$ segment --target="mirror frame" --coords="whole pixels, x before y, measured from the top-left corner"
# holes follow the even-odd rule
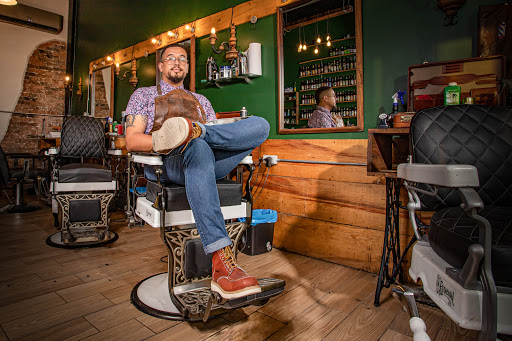
[[[105,67],[96,69],[91,72],[90,78],[91,80],[89,86],[91,94],[90,109],[90,113],[92,117],[96,117],[95,114],[95,96],[96,98],[95,88],[96,72],[110,67],[111,82],[110,91],[110,108],[109,117],[113,119],[114,109],[114,91],[115,87],[114,80],[115,76],[114,75],[114,65],[110,65]]]
[[[357,83],[356,87],[357,95],[357,125],[350,127],[322,128],[308,128],[290,129],[284,127],[284,70],[283,33],[283,8],[279,7],[277,15],[277,43],[278,47],[277,51],[278,79],[278,104],[279,126],[278,134],[293,134],[316,133],[327,133],[350,132],[355,132],[364,131],[364,119],[363,68],[362,17],[362,9],[361,0],[354,0],[355,27],[356,53],[356,79]]]
[[[196,87],[195,85],[196,79],[196,39],[195,35],[191,36],[180,40],[174,41],[170,44],[162,47],[156,50],[156,66],[155,64],[156,72],[156,85],[160,83],[161,77],[161,73],[158,67],[158,65],[160,62],[161,55],[160,51],[164,49],[170,45],[178,44],[184,41],[190,40],[190,50],[188,58],[189,60],[189,71],[188,75],[190,79],[190,81],[188,90],[194,92]]]

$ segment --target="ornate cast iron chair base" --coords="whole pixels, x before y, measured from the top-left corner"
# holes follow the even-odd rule
[[[191,210],[187,207],[174,210],[168,206],[168,202],[187,201],[183,188],[173,185],[171,190],[158,181],[148,183],[146,196],[138,196],[134,201],[135,205],[131,218],[139,223],[147,223],[153,227],[160,228],[161,236],[168,250],[168,272],[154,275],[139,282],[132,290],[131,301],[139,310],[155,317],[174,320],[205,321],[212,315],[217,315],[228,310],[250,305],[264,305],[270,297],[280,294],[284,289],[285,284],[283,280],[270,278],[258,279],[262,292],[232,300],[226,300],[210,290],[211,276],[211,255],[205,255]],[[226,228],[229,236],[233,242],[233,250],[236,256],[241,235],[250,223],[250,217],[252,213],[250,187],[246,191],[246,196],[241,200],[241,184],[223,180],[217,183],[223,216],[226,221]],[[128,157],[134,162],[155,166],[157,170],[156,175],[160,174],[158,168],[162,165],[160,156],[134,155]],[[248,187],[254,168],[252,163],[245,166],[251,171],[247,181]],[[235,218],[248,217],[245,223],[235,221]],[[138,178],[136,170],[133,174],[134,179]],[[233,200],[237,195],[238,190],[238,199]],[[171,199],[167,197],[177,196]],[[183,191],[176,195],[179,190]]]

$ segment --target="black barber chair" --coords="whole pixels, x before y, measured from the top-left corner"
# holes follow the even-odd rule
[[[512,335],[512,107],[499,107],[475,105],[458,105],[430,108],[416,113],[411,123],[410,133],[412,150],[412,162],[399,165],[397,172],[408,191],[409,201],[407,206],[417,241],[413,248],[411,266],[408,272],[415,281],[421,279],[425,293],[453,320],[461,327],[474,330],[481,330],[480,338],[484,340],[495,340],[497,333]],[[415,210],[435,211],[428,226],[422,225],[415,216]]]
[[[160,233],[168,251],[168,272],[149,277],[137,284],[132,291],[131,300],[136,307],[143,312],[159,318],[175,320],[206,320],[211,316],[233,309],[250,305],[263,305],[273,296],[280,294],[284,289],[285,284],[283,280],[267,278],[257,280],[262,290],[260,293],[226,301],[210,289],[212,266],[212,256],[205,254],[183,186],[148,181],[145,193],[142,193],[137,184],[140,175],[137,171],[138,167],[132,167],[131,162],[153,168],[159,180],[162,162],[160,155],[128,154],[128,171],[134,170],[131,183],[132,206],[132,211],[127,213],[130,218],[141,223],[147,223],[153,227],[160,228]],[[242,184],[230,180],[222,179],[217,181],[219,196],[228,234],[233,242],[233,250],[236,257],[238,250],[238,243],[244,231],[251,224],[252,204],[251,187],[250,182],[254,169],[252,159],[249,155],[242,162],[250,174],[246,183],[246,194],[242,197]],[[245,224],[236,220],[242,217],[247,217]]]
[[[36,206],[25,203],[24,198],[24,190],[23,185],[27,183],[34,183],[39,178],[47,177],[47,172],[43,170],[29,170],[29,160],[24,160],[24,167],[19,169],[10,169],[8,163],[7,157],[0,146],[0,184],[3,186],[14,185],[13,193],[15,201],[1,208],[0,209],[0,213],[19,213],[30,212],[42,209],[42,206]]]
[[[60,231],[50,236],[46,241],[48,245],[57,247],[70,248],[98,246],[108,244],[117,240],[118,236],[115,232],[109,230],[109,223],[108,214],[109,204],[117,187],[111,169],[102,164],[90,163],[84,163],[84,157],[87,161],[104,163],[106,155],[104,128],[103,124],[97,119],[91,117],[73,116],[65,120],[62,128],[60,149],[56,157],[52,157],[52,180],[50,184],[50,191],[52,195],[52,209],[55,221],[55,227],[62,226]],[[62,216],[61,225],[59,223],[59,210]]]

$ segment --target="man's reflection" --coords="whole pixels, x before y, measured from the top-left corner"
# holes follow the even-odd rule
[[[307,127],[310,128],[325,128],[344,127],[343,120],[341,116],[331,112],[332,109],[336,109],[336,96],[334,90],[330,87],[320,87],[315,93],[315,98],[317,105],[308,122]]]

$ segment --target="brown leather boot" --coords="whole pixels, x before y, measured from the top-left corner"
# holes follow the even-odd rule
[[[165,121],[160,129],[152,133],[153,150],[159,153],[166,154],[178,147],[184,145],[188,145],[188,142],[192,139],[200,137],[202,132],[201,127],[186,118],[180,117],[171,117]]]
[[[261,289],[256,278],[248,275],[244,270],[239,267],[237,263],[230,247],[228,246],[213,253],[212,264],[212,275],[211,290],[217,292],[224,298],[229,299],[233,299],[246,296],[253,294],[260,293]]]

